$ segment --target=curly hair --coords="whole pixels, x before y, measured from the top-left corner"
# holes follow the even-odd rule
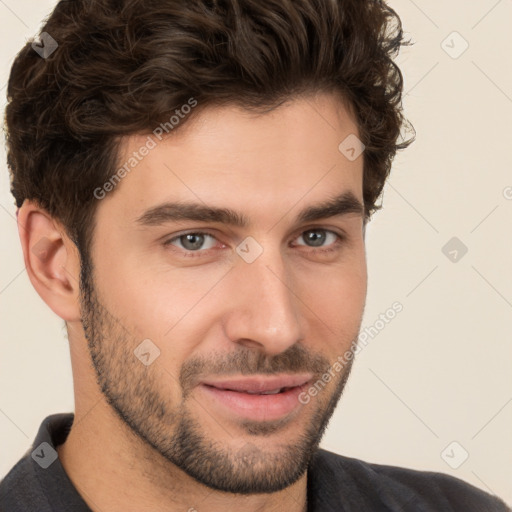
[[[397,150],[407,147],[415,137],[399,142],[402,129],[407,122],[402,113],[403,76],[393,59],[405,42],[399,16],[382,0],[61,0],[41,29],[58,42],[58,49],[42,59],[29,41],[14,59],[7,90],[6,125],[7,158],[11,176],[11,189],[18,208],[29,198],[61,222],[78,249],[85,252],[91,239],[97,200],[92,192],[107,181],[117,167],[121,136],[149,133],[193,96],[199,106],[175,128],[179,129],[208,106],[233,104],[258,112],[266,112],[297,96],[318,92],[338,92],[354,113],[361,140],[365,146],[363,166],[363,196],[366,220],[381,206],[377,204]]]

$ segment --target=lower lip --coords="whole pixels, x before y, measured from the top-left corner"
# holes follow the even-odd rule
[[[206,385],[200,385],[199,388],[203,390],[209,398],[213,398],[218,403],[229,410],[236,415],[246,419],[258,421],[269,421],[278,420],[283,418],[302,406],[298,398],[306,385],[292,388],[280,393],[264,395],[260,394],[253,394],[221,389]]]

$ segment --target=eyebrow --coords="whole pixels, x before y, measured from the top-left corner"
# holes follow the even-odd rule
[[[186,220],[190,221],[213,222],[247,229],[251,224],[248,218],[243,214],[231,209],[209,206],[200,203],[182,202],[166,202],[144,212],[136,221],[141,226],[158,226],[169,222]],[[342,194],[318,204],[311,205],[300,211],[296,219],[297,223],[316,221],[321,219],[354,214],[364,218],[365,208],[356,196],[351,191],[347,191]]]

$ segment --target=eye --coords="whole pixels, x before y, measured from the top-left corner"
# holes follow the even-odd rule
[[[320,228],[316,228],[305,231],[296,240],[302,239],[306,240],[306,244],[297,244],[300,245],[306,245],[309,247],[324,247],[325,241],[332,241],[326,247],[337,245],[341,241],[345,238],[342,235],[332,231]],[[333,250],[330,248],[326,250]]]
[[[189,233],[181,234],[166,241],[164,245],[175,245],[174,242],[178,242],[179,243],[178,247],[187,251],[198,252],[202,249],[205,250],[210,249],[216,245],[211,243],[204,247],[205,242],[208,238],[212,241],[217,240],[213,236],[207,233],[203,232],[191,232]]]

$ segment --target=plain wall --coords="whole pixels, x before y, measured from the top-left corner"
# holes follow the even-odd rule
[[[405,78],[404,111],[417,130],[417,141],[397,157],[383,197],[384,208],[375,215],[367,230],[369,285],[363,328],[372,333],[357,358],[349,383],[321,444],[324,448],[372,462],[449,473],[512,502],[512,346],[511,342],[512,296],[512,69],[509,63],[512,52],[512,2],[490,0],[413,2],[409,0],[394,0],[388,3],[400,14],[408,37],[416,44],[403,50],[398,60]],[[31,445],[41,421],[49,414],[73,411],[72,375],[63,321],[56,317],[34,291],[24,269],[3,143],[0,152],[0,216],[2,256],[0,271],[1,332],[0,347],[0,479]],[[55,2],[47,0],[0,1],[0,106],[4,109],[7,78],[14,57],[26,41],[36,34]],[[456,246],[441,250],[455,236],[469,251],[455,263],[448,258]],[[383,327],[378,318],[398,300],[404,309]],[[470,456],[457,470],[449,466],[461,460],[464,449]]]

